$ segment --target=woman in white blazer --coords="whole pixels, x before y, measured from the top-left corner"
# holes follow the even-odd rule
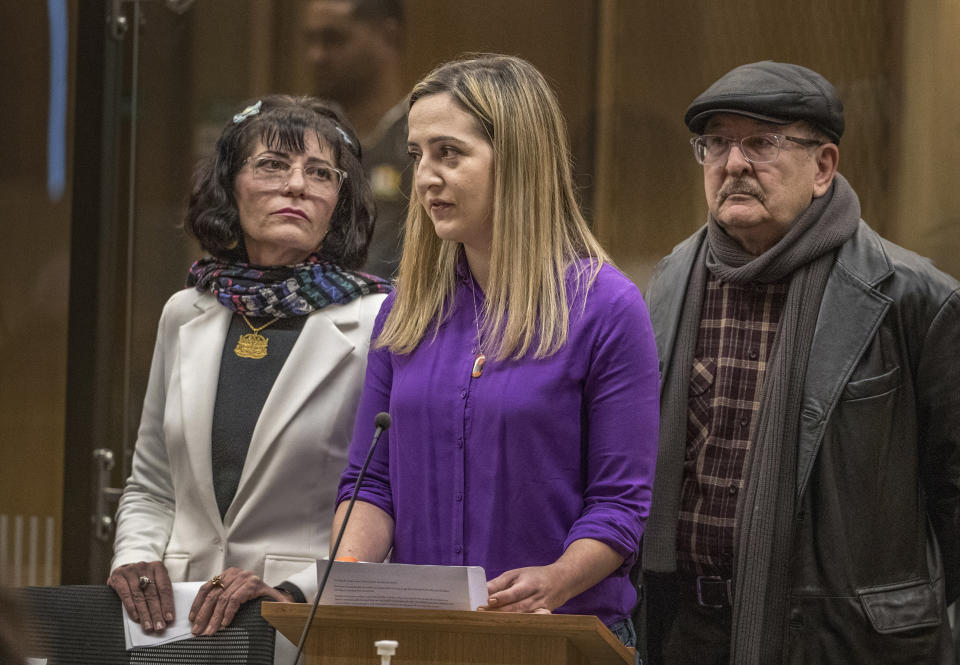
[[[161,632],[174,617],[171,582],[205,580],[189,614],[195,633],[209,634],[229,623],[240,604],[261,595],[279,601],[303,600],[316,590],[315,560],[327,554],[338,477],[345,464],[373,323],[389,283],[354,270],[363,264],[373,225],[373,200],[360,163],[360,148],[355,133],[338,113],[314,98],[274,95],[247,107],[228,122],[210,159],[196,173],[185,226],[211,255],[190,267],[189,287],[169,299],[162,314],[130,477],[119,505],[110,585],[118,592],[127,613],[149,631]]]

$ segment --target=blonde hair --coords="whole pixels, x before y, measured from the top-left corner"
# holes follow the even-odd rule
[[[473,116],[494,150],[493,179],[492,248],[482,334],[484,340],[496,340],[489,350],[499,359],[523,357],[533,345],[538,359],[555,353],[566,342],[569,324],[566,275],[571,266],[576,271],[575,290],[585,293],[608,257],[590,231],[580,211],[573,187],[566,125],[553,91],[538,70],[521,58],[492,54],[481,54],[441,65],[419,82],[411,93],[410,106],[428,95],[449,93],[462,109]],[[413,187],[405,228],[404,248],[399,268],[395,302],[375,345],[403,354],[413,352],[433,324],[434,334],[452,306],[461,244],[439,238]],[[582,258],[593,259],[581,267]]]

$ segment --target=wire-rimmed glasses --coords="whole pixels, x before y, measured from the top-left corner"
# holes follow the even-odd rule
[[[823,145],[822,141],[773,133],[765,133],[736,139],[719,135],[706,134],[689,139],[697,162],[702,165],[711,164],[725,160],[732,145],[736,144],[745,160],[753,164],[761,164],[773,162],[778,158],[784,141],[789,141],[805,147],[811,147]]]
[[[286,185],[295,170],[301,170],[304,182],[304,189],[307,194],[315,196],[327,196],[337,194],[347,176],[346,171],[320,163],[307,162],[303,167],[293,166],[288,160],[276,155],[269,154],[249,157],[244,164],[249,165],[254,179],[266,187],[273,189],[281,189]]]

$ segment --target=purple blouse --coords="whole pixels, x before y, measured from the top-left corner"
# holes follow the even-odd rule
[[[604,265],[583,304],[583,295],[574,296],[572,269],[567,279],[571,315],[567,344],[548,358],[496,361],[489,353],[481,377],[471,378],[477,346],[475,311],[482,311],[483,293],[468,272],[457,282],[452,310],[434,338],[432,328],[412,354],[398,355],[372,346],[347,466],[340,483],[338,501],[348,500],[370,445],[376,413],[389,411],[393,424],[381,439],[358,497],[379,507],[395,519],[392,561],[403,563],[484,566],[489,580],[512,568],[552,564],[575,539],[590,538],[603,542],[625,558],[624,564],[607,578],[562,606],[557,612],[596,615],[608,625],[629,616],[636,596],[628,577],[649,511],[658,433],[658,362],[650,319],[638,288],[614,268]],[[372,335],[377,336],[394,301],[392,293],[383,304]]]

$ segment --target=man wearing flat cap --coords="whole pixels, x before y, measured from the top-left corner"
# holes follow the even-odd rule
[[[696,160],[703,166],[708,223],[660,262],[647,296],[661,359],[661,437],[653,502],[643,544],[642,571],[646,600],[644,629],[650,664],[954,663],[946,608],[960,593],[960,286],[921,257],[883,239],[861,219],[857,194],[837,170],[844,109],[831,83],[815,72],[796,65],[766,61],[741,66],[726,74],[691,103],[685,116]]]

